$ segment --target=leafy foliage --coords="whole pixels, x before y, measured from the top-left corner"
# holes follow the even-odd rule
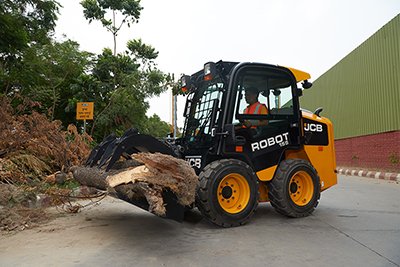
[[[73,165],[81,164],[87,156],[89,151],[89,144],[92,140],[87,134],[79,135],[74,125],[69,126],[67,132],[61,130],[61,121],[49,121],[45,116],[34,111],[30,114],[16,114],[10,104],[7,98],[3,97],[0,100],[1,107],[0,112],[1,121],[0,122],[0,151],[5,155],[0,162],[0,181],[7,179],[16,182],[22,181],[27,178],[35,179],[42,176]],[[20,106],[16,110],[24,110],[35,105],[35,103],[28,100],[24,102],[26,106]]]
[[[57,15],[59,9],[59,5],[56,1],[52,0],[3,0],[0,6],[0,37],[0,53],[2,60],[8,59],[15,59],[17,54],[28,47],[28,44],[35,43],[47,43],[50,39],[50,35],[56,25]]]
[[[139,19],[142,8],[140,5],[140,0],[84,0],[80,2],[84,10],[84,14],[85,18],[91,22],[94,20],[98,20],[102,22],[103,26],[107,27],[111,31],[120,30],[111,25],[113,24],[111,19],[106,19],[105,16],[108,10],[117,11],[121,12],[124,16],[123,23],[134,23]]]
[[[150,134],[158,138],[164,138],[169,134],[171,130],[171,126],[167,123],[161,120],[159,116],[155,114],[153,114],[150,118],[149,117],[145,126],[144,133]]]
[[[73,114],[66,113],[65,110],[68,107],[69,99],[73,98],[75,93],[70,88],[83,73],[88,70],[91,62],[91,54],[79,51],[79,45],[71,40],[67,40],[63,42],[51,42],[43,45],[39,44],[35,44],[26,49],[22,54],[21,60],[10,68],[7,75],[3,77],[3,90],[4,94],[12,97],[16,92],[28,97],[32,100],[41,104],[36,107],[36,110],[42,113],[47,113],[50,119],[56,118],[61,120],[67,125],[74,121]]]
[[[84,10],[84,14],[85,18],[89,20],[89,24],[94,20],[100,21],[107,30],[112,33],[114,40],[114,55],[116,55],[116,39],[118,32],[126,22],[129,28],[132,23],[138,22],[142,8],[140,5],[140,0],[82,0],[81,4]],[[122,17],[121,21],[117,25],[116,18],[116,13],[121,13]],[[112,17],[107,19],[106,15],[112,12]]]
[[[93,62],[93,67],[91,73],[82,75],[74,86],[74,97],[78,100],[92,101],[95,102],[95,120],[87,126],[91,133],[97,140],[101,140],[112,131],[122,134],[128,128],[134,127],[144,132],[147,118],[145,114],[149,106],[145,99],[157,95],[165,90],[170,78],[159,70],[157,68],[153,60],[157,54],[153,47],[143,44],[140,40],[131,42],[139,45],[147,53],[137,53],[136,47],[114,56],[110,49],[104,49],[102,54],[98,55]]]
[[[129,53],[136,57],[136,58],[140,58],[146,60],[153,60],[157,58],[158,57],[158,53],[154,48],[143,43],[141,39],[137,39],[139,40],[132,40],[128,41],[127,46]]]
[[[98,142],[112,131],[120,134],[132,126],[143,132],[152,134],[153,128],[157,136],[164,136],[165,130],[161,131],[153,125],[158,123],[167,128],[158,118],[147,118],[146,113],[149,107],[148,98],[157,95],[169,88],[173,81],[173,77],[160,71],[155,62],[159,52],[153,47],[144,43],[140,39],[132,40],[127,43],[126,51],[117,54],[106,47],[100,55],[94,55],[79,49],[79,44],[71,40],[55,41],[51,36],[56,22],[59,5],[55,0],[4,0],[0,6],[0,34],[4,37],[0,41],[0,96],[6,96],[14,109],[16,115],[43,113],[51,120],[56,119],[61,121],[63,127],[76,122],[75,113],[77,102],[88,101],[95,103],[94,121],[88,121],[87,128]],[[84,14],[89,21],[98,20],[116,36],[124,23],[131,24],[139,19],[142,8],[138,0],[113,1],[109,0],[85,0],[81,2],[84,9]],[[105,18],[111,13],[119,12],[122,16],[121,24],[117,27],[112,19]]]

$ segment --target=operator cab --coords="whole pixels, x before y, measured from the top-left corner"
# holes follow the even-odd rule
[[[248,163],[256,172],[278,164],[285,150],[291,148],[297,149],[300,145],[302,132],[300,128],[301,122],[301,116],[298,98],[302,91],[297,88],[298,77],[307,81],[308,74],[297,70],[266,64],[225,62],[221,61],[216,63],[206,63],[204,69],[190,76],[183,76],[181,82],[182,88],[188,95],[184,115],[186,119],[185,126],[181,143],[185,158],[198,170],[210,162],[220,158],[236,158]],[[254,106],[245,95],[249,89],[256,91],[258,108]]]

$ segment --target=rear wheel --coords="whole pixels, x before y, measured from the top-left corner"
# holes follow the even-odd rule
[[[318,204],[320,196],[320,179],[314,167],[307,161],[299,159],[288,159],[281,162],[274,177],[269,184],[269,193],[268,193],[271,204],[279,213],[291,217],[304,217],[310,215]]]
[[[225,227],[231,227],[246,224],[254,213],[258,203],[258,180],[252,169],[245,163],[239,160],[231,159],[225,159],[213,162],[206,166],[199,176],[200,181],[196,196],[196,204],[200,211],[206,219],[217,225]]]

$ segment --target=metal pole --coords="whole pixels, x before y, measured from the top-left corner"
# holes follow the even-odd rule
[[[84,119],[83,133],[86,133],[86,119]]]
[[[172,134],[171,138],[172,136],[173,138],[174,132],[174,95],[172,89],[171,91],[171,125],[170,130]]]
[[[173,119],[174,120],[173,123],[174,128],[173,131],[173,136],[175,140],[177,136],[177,95],[173,95],[173,101],[174,109],[173,107],[174,112]]]

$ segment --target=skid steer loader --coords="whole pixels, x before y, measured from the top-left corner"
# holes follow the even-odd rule
[[[182,137],[171,143],[162,142],[150,136],[141,134],[134,130],[129,130],[121,137],[110,136],[94,149],[88,159],[87,165],[110,170],[122,155],[127,158],[133,153],[142,152],[159,152],[186,160],[194,169],[199,178],[199,184],[197,188],[195,205],[206,219],[219,226],[228,227],[241,225],[249,221],[256,209],[259,202],[270,202],[277,212],[290,217],[303,217],[311,214],[319,202],[320,192],[329,188],[337,183],[333,130],[332,123],[326,118],[320,116],[322,107],[313,112],[300,109],[299,98],[302,94],[300,83],[305,90],[312,86],[309,73],[286,67],[257,63],[243,63],[219,61],[206,63],[203,69],[190,76],[184,75],[181,79],[182,92],[186,94],[187,99],[184,112],[185,122]],[[168,219],[182,220],[186,207],[182,207],[171,192],[164,193]],[[250,88],[257,91],[259,104],[263,106],[264,112],[246,112],[249,105],[246,101],[245,92]],[[118,197],[145,209],[149,206],[145,200],[130,199],[126,196],[120,194]]]

